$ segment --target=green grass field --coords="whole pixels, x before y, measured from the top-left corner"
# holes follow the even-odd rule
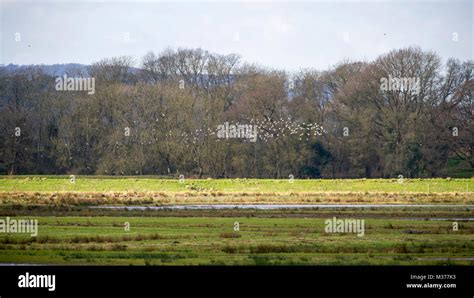
[[[7,177],[0,178],[0,191],[39,191],[43,192],[66,191],[104,192],[111,191],[151,191],[174,192],[196,191],[247,192],[419,192],[423,193],[436,192],[474,192],[474,179],[353,179],[339,179],[301,180],[295,179],[291,184],[289,179],[233,179],[185,180],[181,183],[179,180],[129,177],[130,178],[119,178],[101,177],[95,178],[88,176],[76,176],[75,183],[71,183],[68,176],[36,176],[32,177],[22,176],[11,178]]]
[[[303,180],[273,180],[239,179],[187,180],[183,181],[148,178],[77,177],[74,184],[65,176],[0,177],[0,219],[11,218],[37,219],[39,223],[38,237],[17,233],[0,233],[0,263],[143,265],[388,265],[474,265],[474,221],[468,219],[473,218],[474,196],[474,179],[399,179]],[[192,203],[275,204],[345,203],[358,204],[378,203],[433,204],[439,207],[354,208],[283,210],[154,210],[135,211],[91,209],[92,206],[122,205],[155,206]],[[351,233],[325,233],[325,220],[333,217],[364,219],[365,231],[363,238]],[[234,230],[235,222],[239,222],[239,231]],[[457,223],[459,229],[453,230],[453,222]]]
[[[473,265],[474,261],[462,258],[474,257],[474,222],[461,222],[461,232],[452,231],[451,222],[371,219],[366,220],[366,233],[363,238],[352,234],[324,234],[324,219],[300,218],[175,218],[111,217],[68,217],[64,218],[40,217],[40,235],[35,239],[25,236],[2,236],[0,240],[1,246],[0,263],[80,264],[149,265],[267,265],[272,264],[289,265],[293,264],[308,265],[398,264],[402,265],[415,264],[458,264]],[[234,222],[240,222],[240,232],[233,232]],[[124,231],[124,222],[130,222],[130,232]]]

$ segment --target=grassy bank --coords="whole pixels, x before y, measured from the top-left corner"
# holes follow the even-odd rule
[[[173,192],[187,192],[191,191],[232,193],[245,191],[250,193],[269,192],[381,192],[435,193],[440,192],[446,193],[451,192],[465,193],[474,192],[474,179],[360,179],[322,179],[318,180],[302,179],[296,179],[292,182],[288,179],[208,179],[203,180],[191,179],[182,181],[169,179],[162,179],[130,177],[126,178],[102,177],[97,178],[76,176],[75,183],[71,183],[69,178],[64,176],[20,176],[16,177],[2,176],[0,180],[0,191],[62,192],[60,191],[72,192],[76,191],[83,192],[135,191],[140,192],[152,191]]]
[[[108,204],[117,205],[159,205],[182,204],[318,204],[322,203],[333,204],[343,203],[358,204],[378,203],[383,204],[418,204],[433,203],[456,204],[472,204],[474,200],[474,179],[402,179],[376,179],[370,180],[360,179],[338,180],[271,180],[245,179],[193,180],[182,181],[146,178],[102,178],[76,177],[74,184],[66,177],[35,177],[0,178],[0,204],[21,205],[100,205]]]

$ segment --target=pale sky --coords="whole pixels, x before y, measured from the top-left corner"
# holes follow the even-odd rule
[[[292,71],[304,68],[326,69],[345,59],[369,61],[390,50],[410,46],[419,46],[425,50],[434,50],[445,60],[452,57],[464,60],[473,59],[473,27],[474,1],[418,1],[259,1],[100,1],[1,1],[0,49],[0,64],[41,64],[74,63],[90,64],[103,58],[126,55],[134,57],[137,65],[143,55],[149,51],[160,52],[167,48],[201,48],[220,54],[238,53],[244,61],[274,68]]]

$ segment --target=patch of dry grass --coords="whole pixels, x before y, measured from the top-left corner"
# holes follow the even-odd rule
[[[340,204],[367,204],[371,203],[386,204],[422,204],[426,203],[455,204],[474,204],[474,197],[473,193],[459,193],[455,192],[441,193],[406,193],[384,192],[272,192],[265,193],[259,192],[240,192],[236,193],[226,192],[157,192],[151,191],[145,192],[127,191],[105,192],[32,192],[18,191],[16,192],[0,192],[0,204],[19,205],[87,206],[108,205],[163,205],[186,204]]]

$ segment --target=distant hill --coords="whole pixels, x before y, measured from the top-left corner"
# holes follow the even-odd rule
[[[87,71],[88,65],[73,63],[69,63],[67,64],[63,64],[43,65],[45,64],[37,65],[15,65],[17,64],[0,65],[0,69],[6,70],[8,74],[14,72],[21,70],[31,67],[38,67],[42,69],[46,74],[53,76],[61,76],[67,73],[71,74],[72,73],[78,73],[87,76],[89,71]]]
[[[8,73],[12,73],[26,69],[32,67],[38,67],[42,69],[46,74],[53,76],[63,76],[64,74],[75,75],[80,75],[85,77],[89,77],[88,70],[89,65],[80,64],[76,63],[69,63],[67,64],[57,64],[47,65],[43,64],[37,65],[20,65],[12,64],[4,65],[0,64],[0,70],[6,71]],[[139,68],[131,67],[129,70],[130,73],[137,73],[139,70]]]

